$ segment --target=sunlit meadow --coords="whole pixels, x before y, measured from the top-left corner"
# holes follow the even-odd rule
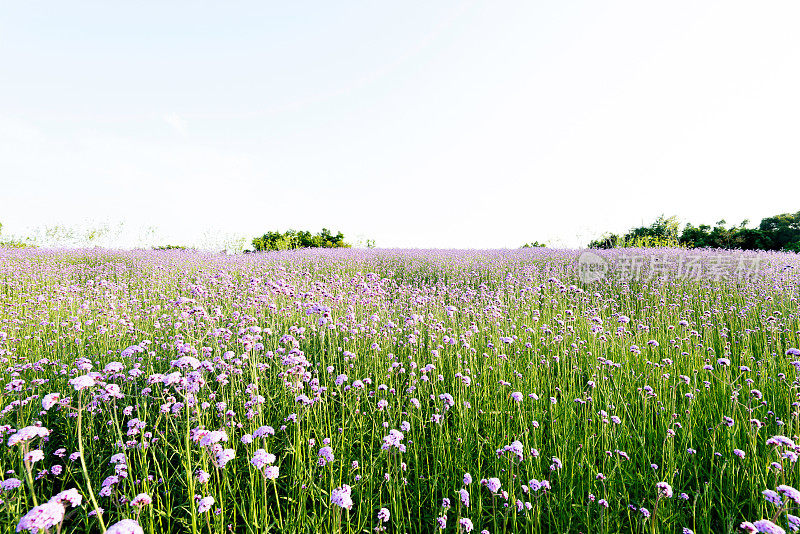
[[[4,373],[0,402],[0,532],[218,533],[293,532],[779,532],[798,529],[800,428],[800,304],[800,255],[789,253],[702,252],[700,261],[757,259],[758,271],[690,273],[681,270],[686,250],[622,250],[600,253],[613,262],[635,254],[646,260],[642,272],[614,273],[592,283],[581,282],[577,251],[530,249],[518,251],[307,251],[229,256],[175,251],[147,252],[0,250],[0,368]]]

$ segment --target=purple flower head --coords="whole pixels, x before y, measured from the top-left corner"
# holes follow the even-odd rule
[[[26,529],[32,534],[37,534],[41,531],[50,529],[62,522],[65,512],[65,507],[56,501],[49,501],[33,508],[21,518],[16,528],[17,533]]]
[[[49,500],[52,502],[57,502],[64,506],[68,505],[73,508],[77,507],[82,503],[83,499],[82,495],[75,488],[72,488],[62,491],[54,496]]]
[[[334,457],[333,450],[330,446],[325,446],[320,449],[318,453],[319,463],[320,466],[324,466],[328,463],[334,462]]]
[[[199,500],[197,504],[197,509],[198,513],[204,513],[210,510],[215,503],[215,499],[211,496],[207,496]]]
[[[232,460],[235,456],[235,451],[232,449],[223,449],[216,453],[216,460],[217,464],[220,468],[224,468],[226,464]]]
[[[785,530],[777,525],[771,521],[766,519],[761,519],[761,520],[754,522],[753,525],[757,530],[757,532],[767,534],[785,534]]]
[[[130,519],[124,519],[114,524],[106,530],[106,534],[144,534],[142,527],[138,523],[137,521]]]
[[[9,478],[0,482],[0,486],[4,492],[8,492],[20,487],[22,483],[20,479],[14,478]]]
[[[673,495],[673,490],[671,486],[666,482],[658,482],[656,485],[658,492],[658,494],[667,498],[671,498]]]
[[[61,394],[56,392],[57,393],[50,393],[44,396],[42,402],[42,406],[45,411],[49,410],[60,401]]]
[[[146,493],[140,493],[133,498],[130,502],[130,506],[134,507],[139,508],[152,504],[152,498]]]
[[[781,506],[781,500],[780,495],[776,492],[772,490],[763,490],[762,494],[767,502],[769,502],[776,506]]]
[[[781,493],[791,500],[795,502],[795,504],[800,505],[800,491],[790,486],[786,485],[781,485],[777,487],[777,491]]]
[[[348,510],[352,509],[353,503],[351,496],[351,487],[346,484],[342,486],[331,491],[330,497],[331,503],[335,504],[342,508],[348,509]]]
[[[274,455],[269,453],[263,449],[258,449],[251,460],[251,464],[258,469],[262,469],[268,465],[274,463],[276,459]]]
[[[266,479],[271,480],[276,480],[279,475],[279,466],[269,465],[264,470],[264,475]]]

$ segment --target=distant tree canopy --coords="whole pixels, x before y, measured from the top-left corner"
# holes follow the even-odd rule
[[[718,221],[714,227],[707,225],[696,226],[688,222],[680,233],[680,224],[675,216],[666,218],[662,215],[649,226],[634,228],[622,236],[612,233],[608,233],[590,243],[589,248],[612,248],[626,246],[640,247],[657,246],[680,246],[688,248],[713,248],[755,250],[782,250],[800,252],[800,211],[793,214],[788,213],[762,219],[758,228],[748,228],[749,221],[745,220],[737,226],[726,227],[726,220]]]
[[[351,246],[344,241],[344,236],[340,231],[335,235],[330,232],[331,231],[323,227],[322,231],[314,235],[307,231],[303,231],[289,230],[283,233],[275,231],[266,233],[262,236],[254,238],[252,242],[255,251],[264,251],[287,250],[301,248],[348,248]]]
[[[612,233],[606,233],[598,239],[591,241],[588,248],[601,248],[606,249],[626,246],[635,247],[679,246],[679,230],[680,224],[676,216],[668,217],[661,215],[651,225],[634,228],[624,235],[620,235]]]
[[[546,247],[547,245],[543,243],[539,243],[538,241],[534,241],[532,242],[523,244],[521,248],[533,248]]]
[[[189,248],[188,247],[181,245],[161,245],[159,246],[153,246],[152,249],[161,251],[166,250],[186,250]]]

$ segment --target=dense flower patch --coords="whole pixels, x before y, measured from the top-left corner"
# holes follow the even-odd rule
[[[398,532],[779,532],[799,530],[800,398],[799,255],[790,253],[745,253],[760,266],[746,277],[722,272],[690,278],[655,257],[665,251],[616,250],[598,253],[611,264],[634,252],[647,260],[642,271],[582,284],[576,251],[529,249],[522,251],[417,251],[323,250],[229,257],[188,252],[0,251],[0,437],[0,531],[5,532]],[[709,261],[738,254],[707,251]]]

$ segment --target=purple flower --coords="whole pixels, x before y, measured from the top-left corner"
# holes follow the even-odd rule
[[[342,486],[331,491],[330,497],[331,503],[335,504],[341,507],[349,510],[352,509],[353,503],[351,496],[351,487],[346,484]]]
[[[73,508],[79,506],[82,502],[83,498],[81,494],[75,488],[71,488],[63,491],[57,494],[50,499],[51,502],[57,502],[64,506],[68,504]]]
[[[216,453],[216,458],[217,464],[220,468],[224,468],[227,463],[232,460],[235,456],[235,451],[232,449],[224,449]]]
[[[459,490],[459,493],[461,501],[465,507],[469,507],[470,503],[470,498],[469,494],[467,490],[463,488]]]
[[[673,495],[673,490],[671,486],[666,482],[660,482],[656,484],[659,495],[663,496],[670,499]]]
[[[35,426],[28,426],[18,431],[9,437],[8,442],[8,447],[12,447],[16,444],[29,441],[39,437],[45,438],[51,433],[47,428]]]
[[[148,494],[144,493],[140,493],[133,498],[130,502],[130,506],[140,508],[148,505],[152,503],[152,498]]]
[[[128,519],[124,519],[110,526],[106,531],[106,534],[143,534],[143,530],[136,520]]]
[[[274,429],[270,426],[261,426],[257,430],[253,432],[253,437],[256,438],[265,437],[270,435],[274,435],[275,433]]]
[[[388,509],[386,508],[381,508],[378,513],[378,519],[382,522],[388,522],[388,521],[390,517],[390,513]]]
[[[318,453],[319,463],[320,466],[324,466],[328,463],[334,462],[334,457],[333,450],[330,446],[325,446],[320,449]]]
[[[251,460],[251,464],[255,466],[257,469],[261,469],[270,464],[275,463],[275,456],[269,453],[263,449],[258,449]]]
[[[37,534],[42,530],[51,529],[60,523],[63,519],[65,511],[64,506],[56,501],[49,501],[33,508],[21,518],[16,528],[17,533],[23,530],[27,530],[33,534]]]
[[[463,484],[466,485],[470,485],[473,481],[473,479],[470,473],[465,473],[463,479]]]
[[[500,490],[501,486],[501,482],[498,478],[495,477],[487,479],[486,484],[487,488],[493,493],[497,493]]]
[[[279,475],[279,466],[269,465],[264,470],[264,475],[266,479],[271,480],[276,480]]]
[[[199,500],[197,505],[198,513],[204,513],[210,510],[215,503],[215,499],[211,496],[207,496]]]
[[[4,492],[11,491],[15,489],[20,487],[22,483],[19,479],[15,478],[9,478],[0,482],[0,486]]]
[[[781,485],[777,487],[777,491],[784,495],[788,498],[795,502],[795,504],[800,505],[800,491],[790,486],[786,485]]]
[[[780,495],[776,492],[772,490],[763,490],[762,494],[767,502],[769,502],[776,506],[781,506],[781,500]]]
[[[69,380],[70,385],[72,385],[76,391],[80,391],[94,386],[98,383],[93,373],[91,373],[86,375],[82,375]]]
[[[31,464],[35,463],[44,459],[44,452],[39,449],[35,449],[35,450],[28,452],[24,457],[25,462]]]
[[[461,518],[459,521],[460,526],[463,528],[464,532],[468,532],[467,533],[471,532],[474,528],[473,524],[471,520],[467,518]]]
[[[771,521],[766,519],[761,519],[761,520],[754,522],[753,525],[757,530],[757,532],[767,534],[785,534],[785,530],[777,525]]]
[[[56,392],[57,393],[52,393],[45,395],[42,401],[42,408],[46,411],[53,407],[53,406],[59,402],[61,394]]]

